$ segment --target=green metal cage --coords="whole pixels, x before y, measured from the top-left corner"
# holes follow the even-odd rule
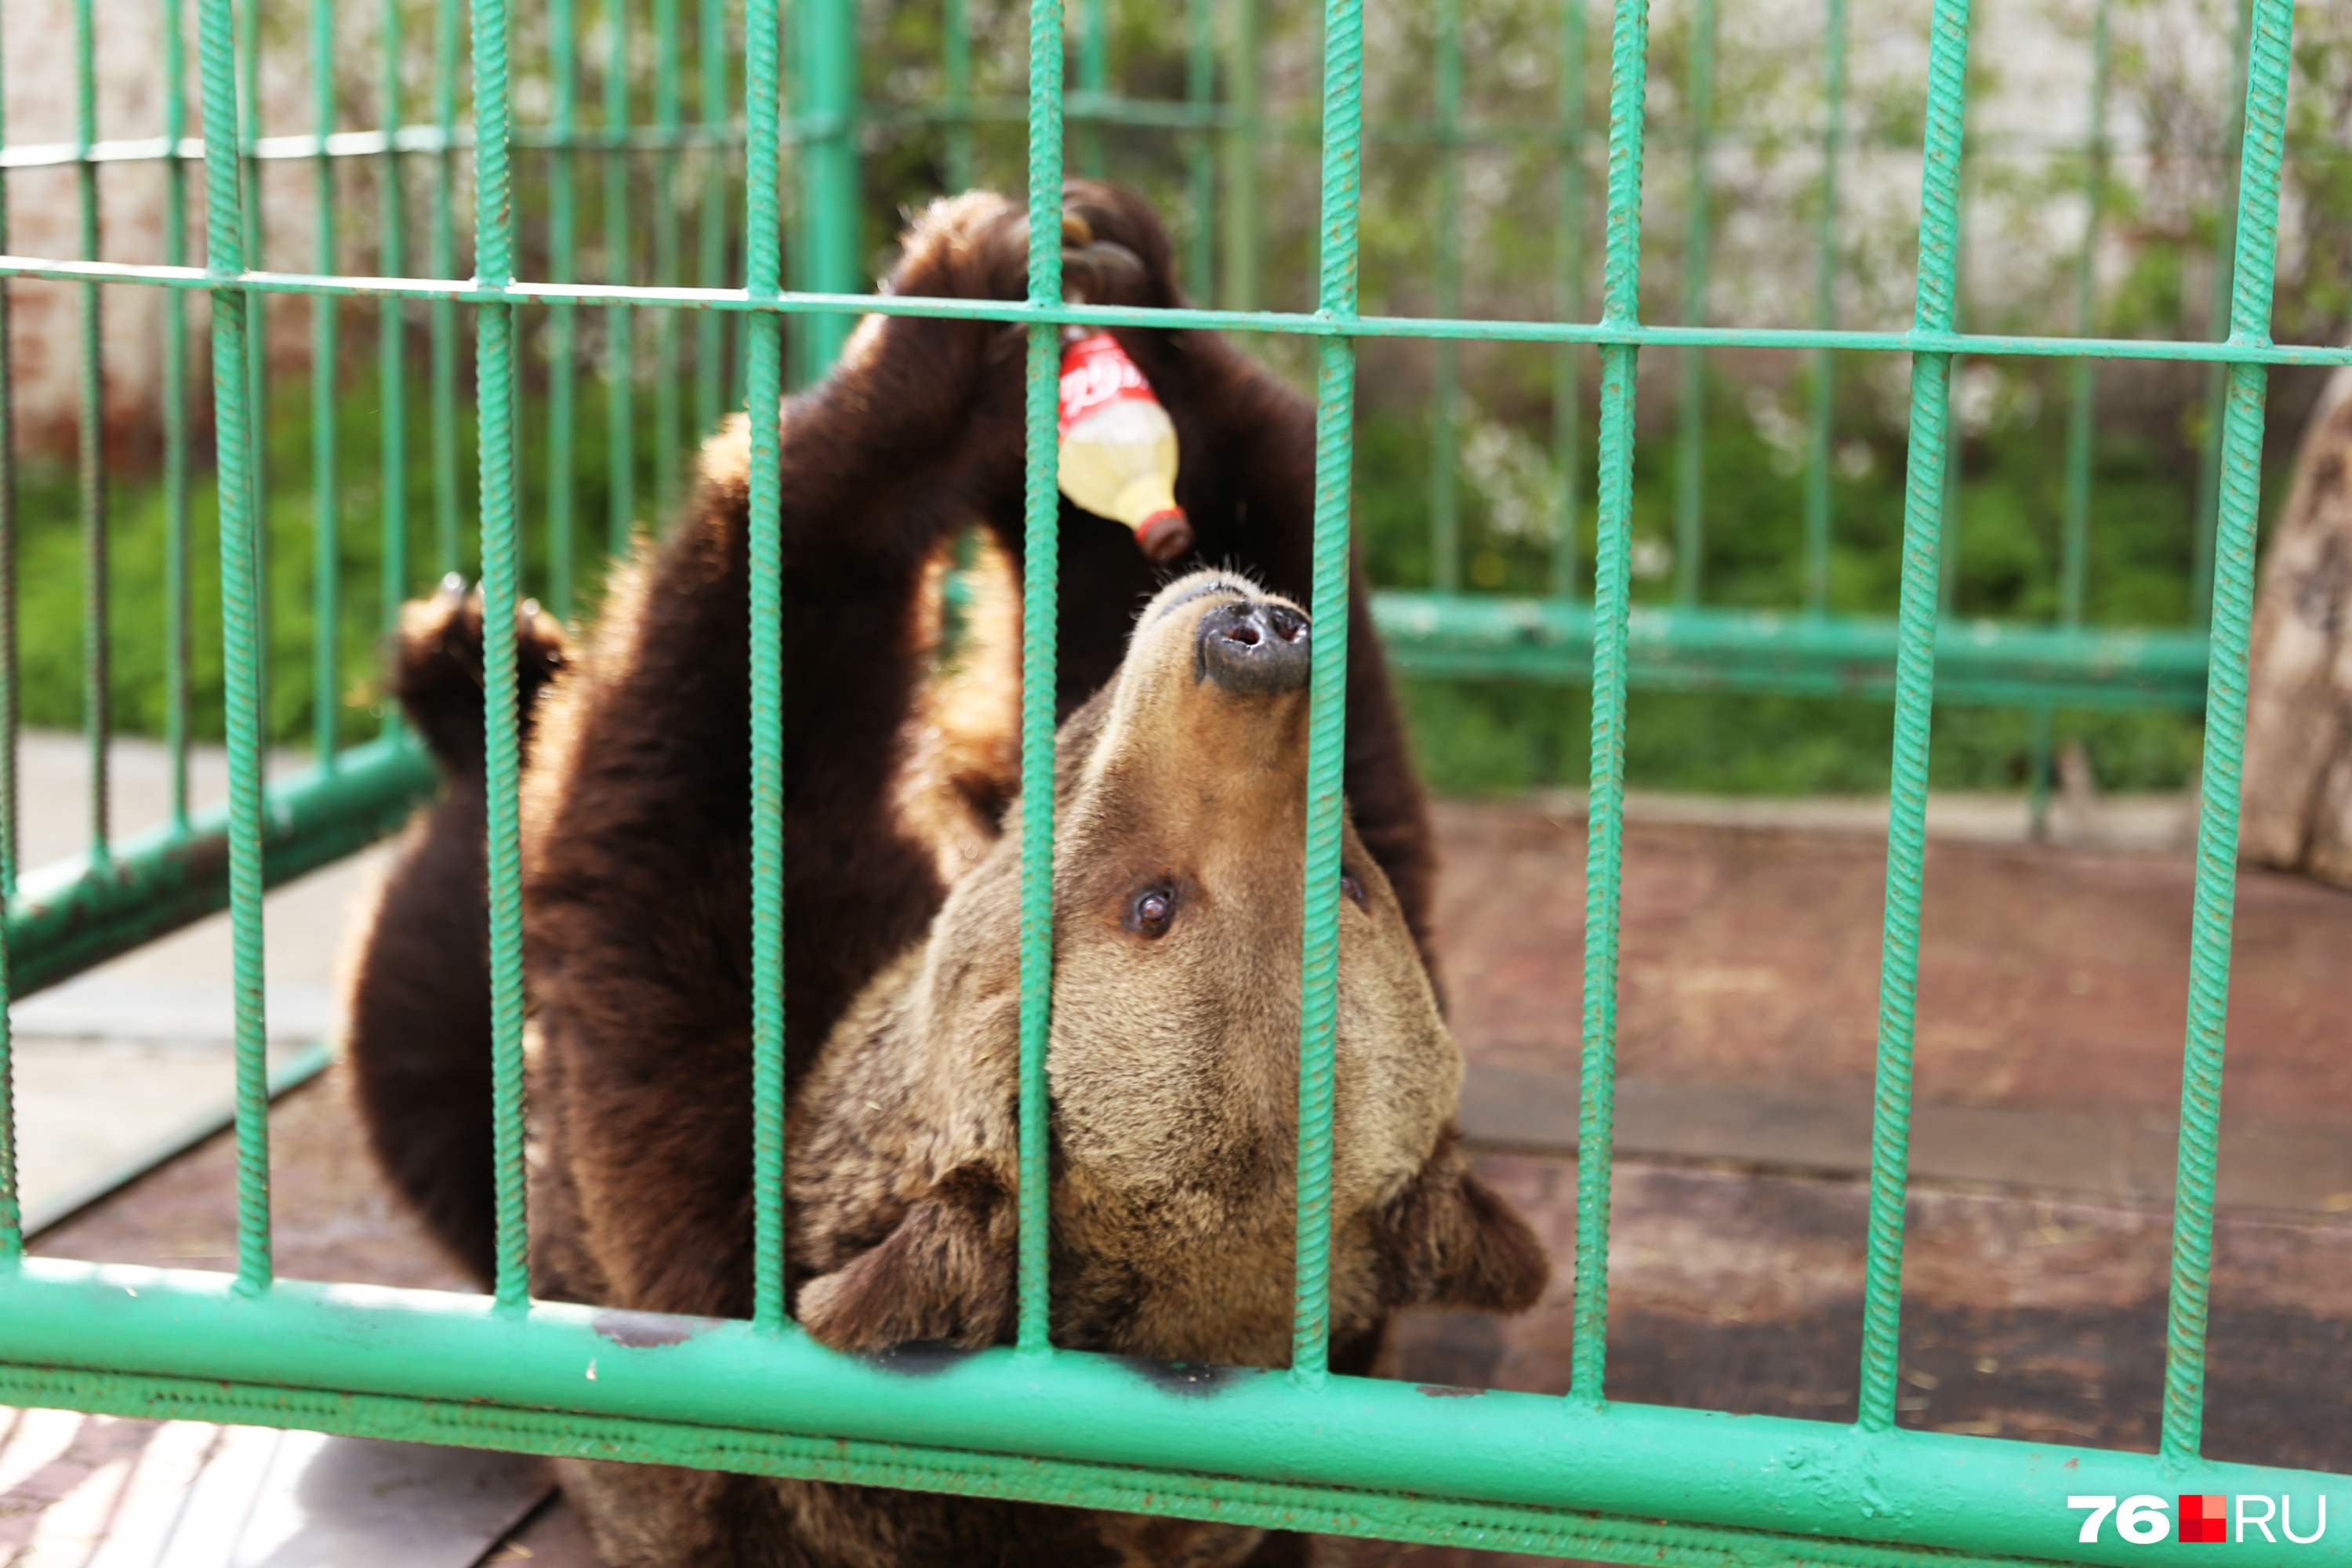
[[[88,858],[18,874],[13,767],[19,689],[17,429],[0,401],[0,846],[6,846],[5,996],[18,998],[225,905],[233,912],[237,1002],[238,1268],[233,1276],[27,1258],[18,1219],[12,1114],[0,1103],[0,1400],[643,1460],[1622,1561],[1841,1563],[2015,1559],[2131,1563],[2114,1532],[2080,1542],[2069,1496],[2182,1491],[2347,1492],[2338,1478],[2203,1460],[2199,1448],[2255,525],[2270,367],[2352,363],[2352,353],[2270,341],[2293,0],[2251,0],[2226,338],[2175,341],[1963,332],[1956,317],[1969,0],[1934,0],[1915,303],[1906,331],[1839,328],[1826,283],[1811,326],[1771,330],[1705,324],[1708,205],[1687,223],[1684,324],[1643,320],[1640,282],[1650,17],[1643,0],[1617,0],[1604,133],[1582,124],[1580,92],[1535,137],[1573,195],[1604,137],[1600,310],[1582,310],[1571,279],[1551,320],[1466,320],[1443,209],[1433,314],[1361,313],[1362,0],[1328,0],[1321,21],[1320,192],[1313,309],[1262,310],[1251,147],[1287,132],[1261,111],[1249,5],[1221,97],[1208,0],[1192,0],[1182,97],[1116,97],[1102,0],[1078,16],[1074,91],[1062,0],[1034,0],[1024,104],[977,90],[964,0],[946,0],[943,93],[900,114],[940,128],[950,184],[990,124],[1024,124],[1033,224],[1025,302],[875,298],[861,291],[858,89],[852,0],[653,1],[650,124],[635,121],[627,0],[607,0],[586,30],[574,1],[430,0],[430,118],[410,116],[404,0],[377,19],[382,75],[373,130],[342,130],[332,0],[308,11],[313,123],[264,137],[254,120],[266,28],[253,0],[196,0],[199,136],[192,135],[182,0],[163,0],[161,138],[103,143],[97,136],[95,0],[76,0],[77,134],[0,153],[0,168],[73,171],[83,256],[0,256],[0,311],[11,279],[49,279],[79,293],[79,500],[90,605],[85,712],[97,782]],[[344,689],[361,641],[420,579],[467,565],[460,319],[474,333],[480,572],[490,627],[508,627],[528,584],[567,610],[646,502],[724,407],[774,408],[791,374],[819,374],[859,312],[966,315],[1030,331],[1022,775],[1032,802],[1052,798],[1057,332],[1066,324],[1159,323],[1286,336],[1307,344],[1316,372],[1318,478],[1313,614],[1346,616],[1358,344],[1369,338],[1435,343],[1436,396],[1454,397],[1470,340],[1559,349],[1563,461],[1580,474],[1578,355],[1600,362],[1595,550],[1556,531],[1549,594],[1465,596],[1446,451],[1433,465],[1428,589],[1374,604],[1407,669],[1590,681],[1593,696],[1572,1389],[1436,1399],[1408,1384],[1331,1375],[1326,1365],[1335,909],[1310,902],[1306,925],[1294,1363],[1234,1374],[1208,1396],[1173,1391],[1112,1360],[1047,1341],[1045,1002],[1053,814],[1024,812],[1021,1244],[1017,1344],[918,1378],[835,1354],[799,1335],[784,1313],[778,440],[772,421],[753,422],[752,558],[757,1309],[748,1322],[621,1321],[529,1297],[525,1275],[517,714],[488,703],[489,858],[499,1184],[497,1290],[488,1298],[282,1281],[272,1278],[260,934],[264,889],[389,831],[430,786],[401,731],[349,734]],[[1931,702],[2201,708],[2206,721],[2161,1449],[2155,1455],[1907,1431],[1896,1422],[1902,1232]],[[1894,757],[1859,1419],[1851,1425],[1661,1408],[1604,1399],[1611,1149],[1626,714],[1629,685],[1892,692]],[[2209,629],[2084,626],[2089,367],[2095,359],[2193,362],[2213,366]],[[116,286],[163,291],[164,729],[180,760],[172,822],[141,838],[113,839],[107,813],[109,510],[100,301]],[[1957,355],[2039,356],[2074,366],[2061,615],[2055,626],[1956,626],[1944,609],[1953,367]],[[1703,393],[1710,349],[1780,348],[1816,356],[1800,604],[1758,611],[1701,602]],[[1187,255],[1234,308],[1143,312],[1065,304],[1058,280],[1066,134],[1084,165],[1120,125],[1176,137],[1192,210]],[[1911,359],[1899,614],[1828,616],[1828,365],[1832,353]],[[310,300],[310,769],[264,788],[261,749],[271,727],[268,319],[272,301]],[[1636,608],[1629,576],[1636,363],[1644,348],[1680,355],[1675,602]],[[216,508],[229,804],[191,815],[184,760],[193,720],[193,534]],[[340,332],[373,300],[379,325],[373,441],[380,475],[373,583],[348,572]],[[1344,649],[1326,647],[1313,671],[1307,886],[1338,885]],[[164,262],[99,260],[99,176],[112,163],[160,169],[168,206]],[[264,174],[309,172],[318,222],[307,270],[261,267]],[[1434,144],[1463,143],[1457,0],[1441,0]],[[344,271],[348,170],[373,171],[381,277]],[[542,118],[517,123],[516,40],[526,23],[556,68]],[[546,469],[525,476],[524,363],[543,347]],[[1821,132],[1832,183],[1843,120],[1844,0],[1830,0],[1830,113]],[[581,375],[593,340],[649,345],[657,375]],[[188,300],[209,303],[209,405],[185,395],[193,366]],[[580,280],[583,228],[652,279]],[[1713,8],[1699,0],[1690,62],[1703,150]],[[631,222],[648,188],[699,193],[644,237]],[[471,170],[473,274],[457,277],[457,194]],[[604,50],[603,101],[592,118],[570,61]],[[1563,80],[1581,80],[1582,9],[1562,12]],[[514,647],[494,634],[488,690],[514,690]],[[201,266],[183,243],[194,175],[205,224]],[[2352,1563],[2352,1533],[2281,1553]],[[422,266],[407,195],[429,186]],[[520,160],[545,182],[520,217]],[[2255,1548],[2168,1547],[2185,1563]],[[460,118],[461,52],[470,62],[470,114]]]

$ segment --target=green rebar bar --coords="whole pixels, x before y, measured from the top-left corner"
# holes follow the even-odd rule
[[[268,449],[268,300],[248,290],[242,297],[248,313],[247,393],[250,405],[248,463],[256,519],[263,520],[256,535],[257,596],[256,608],[261,660],[257,672],[257,697],[266,732],[270,708],[273,608],[270,569],[271,542],[267,525],[269,460]],[[258,145],[263,125],[259,84],[261,62],[260,0],[247,0],[234,16],[241,30],[237,40],[242,194],[246,265],[250,268],[267,265],[267,235],[261,202],[262,184]]]
[[[1355,343],[1348,335],[1331,335],[1318,343],[1312,624],[1305,826],[1296,1244],[1292,1379],[1306,1387],[1321,1386],[1328,1374],[1330,1212],[1345,742]],[[1358,314],[1361,169],[1363,24],[1361,0],[1326,0],[1322,94],[1323,143],[1317,314],[1343,327]]]
[[[437,572],[444,575],[464,571],[459,520],[457,410],[457,326],[454,305],[436,300],[429,311],[429,379],[431,460]],[[436,122],[446,141],[436,159],[428,263],[436,278],[450,278],[455,272],[455,164],[456,84],[459,0],[435,0],[434,89]]]
[[[17,889],[17,751],[19,713],[16,564],[17,535],[11,307],[13,289],[0,279],[0,907],[16,899]],[[23,1256],[22,1213],[18,1183],[11,1008],[15,996],[14,973],[5,920],[0,920],[0,1265],[12,1265]],[[0,253],[8,249],[10,236],[7,181],[0,175]],[[0,47],[0,146],[5,145],[5,47]]]
[[[577,411],[577,306],[565,302],[551,305],[549,315],[548,573],[546,589],[549,608],[560,620],[570,620],[574,604],[576,495],[575,458]],[[567,283],[576,280],[577,157],[572,143],[578,132],[577,110],[579,68],[576,0],[551,0],[549,64],[552,79],[551,128],[557,142],[551,163],[548,270],[551,281]]]
[[[1460,169],[1455,140],[1460,121],[1462,75],[1459,0],[1438,0],[1435,9],[1434,107],[1438,136],[1434,151],[1436,184],[1433,283],[1435,313],[1448,318],[1458,314],[1460,284]],[[1451,339],[1433,344],[1429,493],[1432,581],[1439,593],[1458,591],[1461,555],[1458,488],[1459,348]]]
[[[313,752],[320,765],[331,767],[337,751],[340,713],[340,550],[337,434],[338,299],[322,295],[313,300],[312,390],[312,443],[314,534],[312,656]],[[320,142],[334,132],[336,120],[334,0],[311,0],[313,103]],[[317,269],[323,275],[336,271],[335,166],[323,152],[315,163]]]
[[[1822,179],[1816,228],[1815,325],[1825,331],[1834,329],[1836,320],[1835,291],[1838,260],[1835,234],[1839,200],[1839,165],[1845,138],[1846,52],[1848,38],[1846,0],[1827,0],[1825,48],[1824,123],[1822,142]],[[1832,513],[1831,469],[1834,414],[1834,352],[1824,347],[1814,351],[1811,393],[1809,451],[1804,496],[1804,601],[1808,611],[1825,615],[1828,606]]]
[[[746,365],[751,446],[748,531],[751,714],[752,940],[754,1191],[754,1324],[772,1334],[785,1327],[783,1129],[785,1110],[782,680],[780,408],[783,381],[782,318],[763,311],[749,316]],[[773,297],[782,284],[780,192],[782,96],[780,0],[748,0],[746,25],[746,289],[755,298]]]
[[[1895,681],[1895,705],[1867,1237],[1858,1424],[1865,1431],[1885,1431],[1894,1426],[1897,1386],[1900,1290],[1926,810],[1938,595],[1938,546],[1945,505],[1946,433],[1952,355],[1932,352],[1914,356]],[[1915,326],[1948,331],[1954,316],[1959,243],[1959,184],[1969,16],[1968,0],[1936,0],[1931,19]]]
[[[2229,395],[2226,370],[2210,370],[2205,379],[2196,509],[2190,520],[2193,563],[2189,601],[2192,624],[2204,624],[2211,605],[2215,521],[2219,515],[2225,406]],[[2222,191],[2218,231],[2212,251],[2208,332],[2217,337],[2231,329],[2237,222],[2243,195],[2235,183],[2242,178],[2245,126],[2239,100],[2233,100],[2225,145],[2224,178],[2231,183]],[[2253,0],[2235,0],[2232,5],[2233,65],[2242,93],[2251,78],[2250,30]]]
[[[2069,402],[2061,520],[2058,620],[2064,626],[2079,626],[2083,616],[2088,554],[2088,526],[2094,447],[2095,374],[2087,359],[2069,362]],[[2096,319],[2096,262],[2107,173],[2106,117],[2111,66],[2108,0],[2096,0],[2092,32],[2093,75],[2089,133],[2086,144],[2085,226],[2074,269],[2076,331],[2085,338],[2093,334]],[[2047,836],[2054,740],[2053,712],[2045,706],[2033,710],[2029,758],[2029,832],[2037,841]]]
[[[1613,1140],[1614,1061],[1622,889],[1622,820],[1637,346],[1615,343],[1602,347],[1594,582],[1591,721],[1587,852],[1571,1400],[1595,1407],[1605,1400],[1608,1247]],[[1638,317],[1648,9],[1646,0],[1617,0],[1612,19],[1603,293],[1603,322],[1631,325]]]
[[[189,820],[189,774],[190,617],[186,293],[175,289],[165,296],[162,409],[163,430],[165,742],[169,761],[169,823],[175,831],[185,832]],[[175,144],[185,135],[185,52],[182,0],[163,0],[163,128],[165,140]],[[186,159],[173,158],[165,163],[163,250],[166,266],[186,265]],[[0,313],[0,335],[5,333],[5,313]]]
[[[618,300],[607,311],[607,450],[609,508],[606,547],[614,558],[625,557],[630,547],[635,517],[635,310]],[[625,286],[631,282],[628,159],[618,148],[604,153],[603,191],[605,267],[608,283]],[[622,132],[628,126],[627,0],[607,0],[604,14],[607,37],[602,94],[603,126],[609,132]]]
[[[520,1311],[529,1302],[528,1247],[525,1208],[523,1014],[519,808],[520,759],[516,640],[520,571],[520,531],[516,482],[514,313],[511,303],[477,306],[477,388],[482,570],[483,661],[496,1243],[495,1295],[500,1309]],[[509,37],[506,0],[471,0],[471,59],[474,91],[476,279],[487,289],[503,289],[513,272]]]
[[[1215,133],[1204,125],[1185,138],[1184,148],[1189,226],[1186,237],[1186,292],[1193,299],[1208,302],[1215,298]],[[1186,105],[1204,115],[1215,111],[1215,0],[1187,0]]]
[[[1585,76],[1586,23],[1583,0],[1563,0],[1557,106],[1561,137],[1559,235],[1559,315],[1564,321],[1580,320],[1584,306],[1585,132]],[[1582,463],[1582,402],[1580,351],[1572,345],[1562,345],[1554,353],[1553,458],[1559,476],[1560,504],[1550,557],[1549,591],[1553,597],[1567,600],[1575,597],[1580,550]]]
[[[1021,887],[1017,1345],[1033,1355],[1050,1353],[1050,1121],[1048,1065],[1053,977],[1054,761],[1058,615],[1058,329],[1042,322],[1028,328],[1024,421],[1025,468],[1021,696]],[[1028,163],[1028,301],[1039,307],[1062,300],[1061,195],[1063,181],[1063,0],[1033,0],[1030,16]]]
[[[253,450],[247,339],[253,324],[247,297],[234,285],[246,262],[233,0],[199,0],[199,59],[205,139],[206,265],[215,283],[212,309],[215,421],[222,582],[224,686],[229,786],[227,823],[235,1018],[239,1293],[257,1296],[268,1289],[271,1272],[262,891],[261,645],[258,609],[258,515],[250,469]]]
[[[1105,175],[1107,156],[1103,127],[1094,111],[1108,99],[1109,86],[1108,0],[1079,0],[1080,9],[1077,95],[1080,104],[1077,141],[1079,171],[1088,177],[1100,179]]]
[[[663,309],[654,311],[655,348],[653,458],[656,511],[667,515],[678,485],[679,427],[684,411],[679,377],[679,324],[676,310]],[[653,95],[656,132],[673,141],[683,127],[680,80],[678,0],[651,0],[655,63]],[[654,199],[650,212],[654,252],[652,281],[662,286],[682,282],[679,252],[678,153],[669,150],[655,154]]]
[[[702,153],[697,203],[699,226],[698,239],[698,279],[703,287],[723,287],[726,280],[726,228],[731,207],[729,194],[729,153],[715,146]],[[692,436],[698,441],[707,437],[719,424],[725,379],[725,322],[710,312],[698,312],[695,321],[695,395]],[[727,124],[727,65],[724,0],[700,0],[698,60],[700,74],[698,117],[707,127]]]
[[[949,193],[959,193],[973,188],[974,172],[971,82],[971,32],[966,0],[944,0],[943,32],[943,108],[948,120],[945,139],[945,181]]]
[[[2200,812],[2160,1453],[2174,1464],[2188,1464],[2200,1455],[2213,1206],[2239,828],[2239,790],[2247,699],[2247,658],[2259,516],[2266,376],[2261,366],[2231,367],[2225,409],[2210,626],[2211,643]],[[2267,342],[2271,326],[2284,126],[2294,14],[2293,0],[2254,0],[2249,27],[2230,333],[2232,340]]]
[[[1255,311],[1262,300],[1260,263],[1257,149],[1262,133],[1258,0],[1234,0],[1234,23],[1228,73],[1231,104],[1223,147],[1224,170],[1220,279],[1225,309],[1239,312]]]
[[[1473,338],[1495,342],[1674,347],[1699,344],[1802,351],[1828,345],[1841,352],[1944,353],[2056,358],[2085,356],[2123,361],[2321,367],[2352,364],[2352,346],[2034,336],[1986,332],[1750,328],[1706,328],[1527,319],[1447,321],[1400,316],[1360,316],[1343,327],[1311,312],[1097,306],[1066,303],[1038,307],[1023,300],[895,298],[882,294],[784,292],[755,308],[787,314],[891,315],[1096,327],[1137,326],[1273,334],[1391,339]],[[745,314],[755,309],[744,289],[655,289],[520,280],[494,294],[466,279],[345,278],[256,270],[241,274],[240,289],[249,292],[517,303],[654,303]],[[144,284],[191,290],[206,287],[200,268],[0,256],[0,278]]]
[[[856,60],[855,8],[837,0],[810,0],[795,9],[800,24],[803,143],[801,159],[803,187],[797,214],[798,254],[804,287],[823,292],[853,293],[861,286],[858,225],[860,186],[856,143]],[[814,382],[831,366],[856,318],[844,314],[818,314],[799,320],[795,341],[803,382]]]
[[[2087,568],[2088,531],[2095,431],[2095,368],[2087,359],[2070,362],[2070,400],[2066,437],[2064,489],[2061,519],[2060,623],[2070,627],[2082,624]],[[2076,331],[2086,339],[2095,331],[2097,317],[2096,268],[2108,168],[2106,118],[2112,64],[2107,0],[2097,0],[2094,14],[2092,42],[2094,64],[2089,137],[2086,147],[2085,227],[2074,270]]]
[[[86,282],[79,289],[77,447],[84,577],[83,717],[87,743],[90,858],[101,864],[110,858],[109,764],[110,745],[110,582],[100,297],[98,284]],[[79,247],[86,259],[100,259],[100,213],[96,167],[86,155],[97,137],[93,0],[75,0],[76,142],[83,155],[76,166]]]
[[[387,631],[395,625],[407,592],[409,552],[405,370],[406,338],[405,300],[389,296],[380,302],[378,320],[382,562],[380,571],[383,622]],[[406,219],[403,154],[389,142],[383,155],[380,268],[387,277],[399,277],[404,268]],[[382,83],[383,114],[387,128],[402,122],[404,90],[402,78],[404,0],[383,0],[381,21],[383,53]],[[383,732],[394,732],[403,721],[397,702],[383,704]]]
[[[1946,447],[1943,468],[1942,519],[1937,590],[1939,614],[1951,615],[1958,605],[1962,549],[1960,498],[1964,431],[1958,421],[1947,418],[1942,433]],[[1955,252],[1952,278],[1952,329],[1961,331],[1966,318],[1965,290],[1967,275],[1967,161],[1965,148],[1965,120],[1967,105],[1964,96],[1959,111],[1963,120],[1963,147],[1955,163]],[[1955,353],[1947,374],[1948,382],[1958,379],[1964,357]]]
[[[1687,95],[1691,171],[1682,279],[1684,293],[1681,315],[1685,325],[1701,325],[1706,321],[1711,246],[1711,187],[1709,160],[1713,111],[1713,56],[1716,38],[1716,0],[1693,0]],[[1676,603],[1696,605],[1701,592],[1705,542],[1705,494],[1706,370],[1704,347],[1691,346],[1678,354],[1678,424],[1675,500],[1675,572]]]

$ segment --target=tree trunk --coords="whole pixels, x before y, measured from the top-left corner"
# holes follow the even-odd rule
[[[2352,366],[2335,371],[2304,433],[2289,495],[2262,573],[2252,630],[2248,716],[2242,803],[2242,854],[2250,861],[2299,871],[2338,886],[2352,887]]]

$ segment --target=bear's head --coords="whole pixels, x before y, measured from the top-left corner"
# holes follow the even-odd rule
[[[1289,1355],[1297,1165],[1309,674],[1318,632],[1302,608],[1229,573],[1200,572],[1168,585],[1143,611],[1117,678],[1064,726],[1057,740],[1053,1005],[1046,1066],[1051,1090],[1054,1332],[1056,1344],[1190,1361],[1278,1366]],[[799,1316],[821,1341],[866,1350],[918,1339],[983,1345],[1005,1337],[1012,1319],[1019,1054],[1020,813],[998,844],[951,895],[925,943],[881,975],[840,1025],[794,1108],[791,1167]],[[1343,818],[1339,884],[1318,891],[1338,916],[1331,1199],[1331,1322],[1335,1341],[1369,1330],[1391,1309],[1419,1302],[1514,1310],[1533,1303],[1548,1275],[1541,1246],[1465,1164],[1451,1130],[1463,1067],[1386,879]]]

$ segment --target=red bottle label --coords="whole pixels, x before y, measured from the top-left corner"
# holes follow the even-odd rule
[[[1139,368],[1108,332],[1101,331],[1067,344],[1063,352],[1058,393],[1058,433],[1066,437],[1076,424],[1109,405],[1125,400],[1157,401]]]

